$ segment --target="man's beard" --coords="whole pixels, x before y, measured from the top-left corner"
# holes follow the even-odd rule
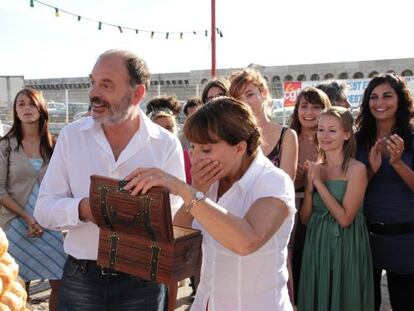
[[[104,100],[99,97],[94,97],[90,98],[90,102],[92,106],[92,116],[93,120],[100,123],[104,125],[113,125],[121,123],[129,118],[132,113],[133,107],[130,103],[131,97],[131,93],[129,92],[119,100],[117,104],[111,104]],[[93,111],[93,107],[94,103],[109,110],[109,115],[103,116],[96,116]]]

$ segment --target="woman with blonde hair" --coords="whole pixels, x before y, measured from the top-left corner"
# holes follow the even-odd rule
[[[304,199],[299,214],[302,221],[307,227],[300,278],[298,301],[298,310],[331,310],[368,311],[374,309],[374,298],[371,255],[368,234],[362,209],[365,191],[367,187],[367,177],[365,165],[355,159],[356,143],[353,133],[353,116],[348,109],[341,107],[332,107],[321,113],[318,124],[317,139],[320,152],[316,162],[307,161],[308,168]]]

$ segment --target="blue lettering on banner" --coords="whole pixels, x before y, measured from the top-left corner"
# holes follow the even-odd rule
[[[362,102],[363,95],[349,95],[348,98],[349,103],[353,106],[357,106],[355,105],[353,104],[360,104],[361,100]]]

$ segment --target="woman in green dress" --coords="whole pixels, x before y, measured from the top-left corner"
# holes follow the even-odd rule
[[[360,162],[354,159],[356,145],[352,130],[353,126],[353,118],[351,113],[343,107],[333,107],[322,112],[318,123],[317,138],[320,152],[317,163],[308,162],[308,171],[304,197],[300,214],[302,222],[307,225],[307,231],[302,263],[299,287],[298,310],[331,311],[343,310],[366,311],[374,310],[372,263],[368,235],[362,210],[362,206],[364,195],[367,185],[367,175],[365,166]]]

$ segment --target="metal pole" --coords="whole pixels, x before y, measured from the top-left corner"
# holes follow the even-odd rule
[[[216,76],[216,35],[215,16],[215,0],[211,0],[211,33],[212,53],[211,78],[215,78]]]

